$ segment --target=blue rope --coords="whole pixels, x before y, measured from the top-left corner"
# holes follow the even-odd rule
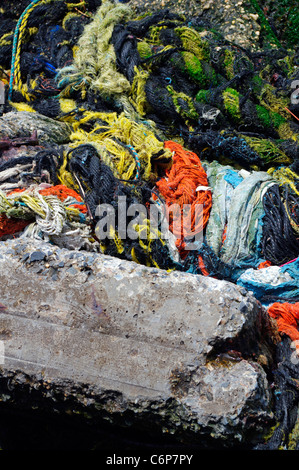
[[[13,84],[15,68],[15,61],[17,48],[19,32],[20,26],[24,17],[28,11],[29,10],[36,4],[40,2],[42,0],[33,0],[26,8],[23,12],[18,21],[14,32],[13,43],[12,53],[11,68],[11,72],[9,85],[8,100],[10,101],[12,96]]]
[[[130,145],[127,145],[127,148],[130,150],[134,157],[136,162],[136,168],[137,166],[135,179],[139,179],[140,175],[141,166],[140,164],[139,157],[137,153],[134,148]]]

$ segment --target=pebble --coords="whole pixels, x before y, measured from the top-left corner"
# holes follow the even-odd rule
[[[128,4],[138,16],[147,13],[155,12],[165,8],[169,9],[173,13],[184,15],[187,20],[195,21],[198,17],[203,23],[210,24],[221,33],[229,40],[241,46],[255,49],[259,47],[255,39],[259,36],[260,26],[257,22],[258,18],[258,14],[249,13],[247,9],[247,3],[243,0],[236,2],[232,0],[226,0],[219,3],[215,0],[154,0],[150,1],[136,0],[130,0]],[[239,24],[243,22],[243,27]]]
[[[32,253],[31,253],[29,258],[29,262],[41,261],[45,259],[47,254],[42,251],[36,251]]]
[[[71,267],[67,269],[67,273],[71,275],[76,275],[78,272],[75,268],[71,266]]]

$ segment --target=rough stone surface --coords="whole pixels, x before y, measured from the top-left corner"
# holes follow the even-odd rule
[[[249,10],[250,2],[245,0],[234,1],[230,0],[220,0],[216,2],[213,0],[153,0],[149,1],[139,0],[130,0],[128,3],[136,13],[141,15],[150,11],[155,12],[167,8],[171,11],[185,16],[192,21],[196,21],[199,26],[212,28],[222,35],[228,40],[240,46],[254,48],[259,46],[259,39],[261,27],[258,22],[258,15]]]
[[[0,249],[0,337],[5,349],[0,379],[0,397],[2,401],[25,403],[29,406],[40,406],[67,411],[70,406],[94,418],[99,417],[122,425],[137,424],[144,428],[150,424],[155,428],[206,446],[212,441],[222,441],[226,446],[246,442],[249,432],[251,441],[258,438],[272,420],[270,387],[267,381],[266,370],[271,353],[271,340],[266,333],[269,325],[260,304],[243,289],[226,282],[195,275],[164,271],[93,253],[68,251],[46,243],[33,243],[18,239],[1,242]]]

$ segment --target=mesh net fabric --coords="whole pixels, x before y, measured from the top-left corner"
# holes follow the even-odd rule
[[[20,146],[13,138],[0,142],[1,234],[6,237],[23,230],[36,236],[36,231],[65,215],[62,225],[80,233],[86,243],[77,245],[82,249],[97,247],[100,252],[150,266],[210,276],[236,282],[245,274],[242,285],[255,287],[259,299],[273,301],[299,293],[291,278],[285,288],[259,283],[250,274],[267,265],[276,268],[297,258],[299,250],[299,215],[298,104],[291,102],[292,82],[298,78],[298,50],[282,47],[272,50],[248,50],[230,42],[213,31],[203,27],[199,19],[189,20],[166,9],[135,19],[129,7],[121,2],[88,1],[69,3],[58,0],[36,2],[27,15],[21,16],[32,3],[23,1],[13,8],[5,8],[0,23],[0,71],[8,100],[0,108],[2,114],[10,111],[38,113],[70,127],[68,144],[58,145],[53,142],[36,146],[32,155],[12,153]],[[148,208],[153,203],[161,209],[169,204],[200,201],[204,206],[203,242],[196,250],[186,251],[184,235],[180,234],[175,243],[163,238],[159,224],[152,239]],[[279,426],[268,443],[271,448],[277,448],[294,426],[294,415],[298,400],[297,393],[288,394],[287,384],[295,385],[288,359],[278,370],[277,385],[284,395],[283,401],[276,403]],[[146,208],[145,216],[134,223],[135,239],[123,238],[119,222],[120,210],[127,212],[134,203]],[[116,224],[110,223],[106,213],[99,215],[98,209],[106,204],[114,209]],[[99,240],[96,229],[101,222],[107,237]],[[66,231],[62,228],[51,241],[65,240]],[[125,205],[121,210],[117,204],[121,197],[125,197]],[[135,220],[135,213],[126,220],[127,226]],[[288,346],[285,340],[278,354]],[[16,193],[25,190],[23,198]],[[33,219],[40,221],[32,228]]]

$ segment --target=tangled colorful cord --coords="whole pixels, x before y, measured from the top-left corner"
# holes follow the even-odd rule
[[[28,153],[11,156],[7,139],[0,144],[0,238],[18,236],[42,239],[73,249],[92,250],[161,269],[182,271],[225,279],[251,290],[277,323],[279,331],[293,340],[298,340],[299,254],[299,100],[291,85],[299,78],[299,48],[286,49],[279,44],[272,50],[249,50],[231,43],[213,30],[200,26],[196,18],[188,19],[166,9],[136,19],[127,3],[108,0],[77,0],[72,3],[62,0],[35,0],[26,2],[17,19],[4,10],[0,26],[0,71],[7,99],[2,111],[38,113],[58,122],[67,123],[71,130],[67,146],[52,142]],[[133,205],[142,205],[147,211],[137,222],[132,213],[126,223],[133,228],[135,238],[124,237],[119,215],[121,210],[127,211]],[[154,229],[150,222],[149,206],[155,206],[162,219],[168,217],[169,225],[166,238],[160,219]],[[116,211],[116,223],[98,211],[108,204]],[[187,243],[200,233],[202,242],[190,251]],[[186,231],[184,206],[189,207],[190,225]],[[99,238],[98,226],[105,228],[106,238]],[[122,210],[118,205],[119,198],[126,198]]]

